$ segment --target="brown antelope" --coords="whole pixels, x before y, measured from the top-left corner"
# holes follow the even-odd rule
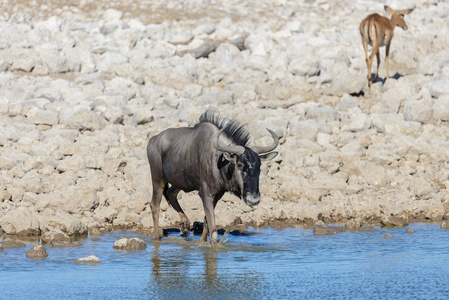
[[[396,10],[384,5],[385,11],[392,14],[391,20],[376,13],[368,16],[360,23],[360,32],[365,53],[367,67],[368,69],[368,85],[371,86],[371,67],[375,54],[377,57],[377,69],[375,79],[377,79],[379,70],[380,60],[380,56],[379,47],[386,46],[386,55],[385,59],[386,65],[386,79],[390,78],[389,77],[388,65],[389,61],[389,50],[392,38],[393,38],[395,26],[401,27],[403,30],[407,30],[408,27],[404,20],[404,15],[411,13],[413,9]],[[373,47],[371,55],[368,57],[367,43]]]

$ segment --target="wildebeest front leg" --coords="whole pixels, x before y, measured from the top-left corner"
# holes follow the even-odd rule
[[[203,229],[202,236],[200,240],[202,242],[206,242],[207,240],[208,229],[207,220],[205,216],[204,220],[204,224]],[[218,202],[224,194],[222,191],[221,193],[217,194],[214,198],[213,205],[214,210]]]
[[[180,205],[177,199],[177,196],[180,191],[181,190],[173,186],[169,187],[171,188],[165,188],[164,191],[164,195],[167,200],[170,204],[178,213],[180,217],[181,221],[181,229],[186,237],[187,237],[188,240],[190,237],[190,221],[180,206]]]
[[[209,234],[212,245],[217,243],[218,235],[215,222],[214,207],[214,198],[211,194],[206,188],[206,190],[202,189],[199,193],[202,200],[206,218],[207,223],[207,227]]]

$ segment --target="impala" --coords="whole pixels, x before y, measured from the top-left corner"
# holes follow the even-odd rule
[[[360,32],[365,53],[367,67],[368,69],[368,84],[371,88],[371,67],[375,54],[377,57],[377,69],[375,79],[377,79],[379,70],[380,60],[380,56],[379,47],[386,46],[386,55],[385,59],[386,65],[386,79],[390,78],[389,77],[388,64],[390,44],[394,34],[394,30],[396,26],[400,27],[404,30],[408,30],[408,27],[404,20],[404,15],[411,13],[413,9],[396,10],[384,5],[385,11],[392,14],[391,20],[376,13],[368,16],[360,23]],[[367,43],[373,47],[371,55],[368,57]]]

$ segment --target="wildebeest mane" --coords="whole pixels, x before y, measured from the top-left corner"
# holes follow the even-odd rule
[[[215,111],[211,110],[207,110],[206,112],[201,115],[198,121],[195,125],[196,128],[200,124],[205,122],[214,124],[216,126],[220,129],[224,129],[223,133],[236,145],[244,146],[248,146],[249,140],[250,138],[250,134],[246,128],[236,120],[229,119],[220,115],[220,114]]]

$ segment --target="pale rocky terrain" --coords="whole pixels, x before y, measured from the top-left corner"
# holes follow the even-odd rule
[[[205,110],[212,108],[247,125],[254,137],[253,144],[264,145],[272,142],[266,127],[275,130],[281,138],[276,160],[264,165],[260,183],[262,202],[252,209],[232,195],[226,194],[215,210],[220,227],[241,222],[269,226],[274,219],[285,225],[320,221],[345,223],[356,229],[362,224],[385,224],[421,220],[440,221],[449,217],[449,21],[449,2],[440,0],[404,1],[269,0],[251,1],[99,0],[29,1],[0,1],[0,234],[39,235],[51,230],[71,236],[85,235],[89,229],[117,226],[151,228],[152,220],[149,204],[152,188],[145,148],[150,137],[169,127],[192,126]],[[416,8],[405,18],[410,30],[396,29],[390,52],[390,80],[377,82],[368,90],[366,65],[358,27],[363,17],[375,12],[385,15],[383,4],[398,8]],[[201,201],[196,193],[180,194],[180,202],[191,222],[204,218]],[[161,226],[175,226],[179,221],[178,214],[162,200]],[[380,78],[385,78],[384,48],[381,48]]]

